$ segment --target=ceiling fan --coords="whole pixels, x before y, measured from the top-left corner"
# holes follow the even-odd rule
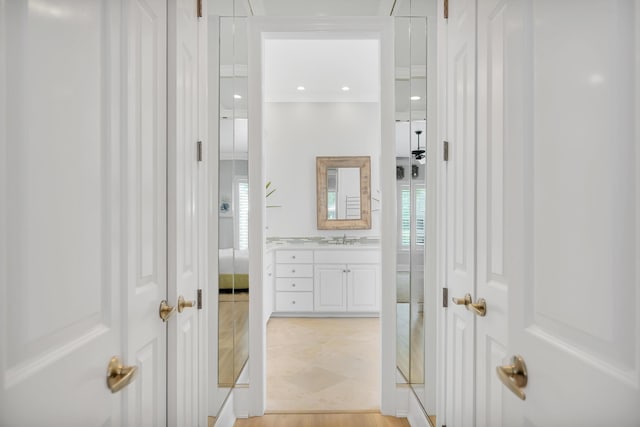
[[[422,132],[422,130],[416,130],[415,132],[418,138],[418,145],[416,150],[412,150],[412,154],[415,160],[417,160],[420,164],[424,164],[426,160],[425,157],[426,157],[425,150],[421,149],[420,148],[420,135]]]

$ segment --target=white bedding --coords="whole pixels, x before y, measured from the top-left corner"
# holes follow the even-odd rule
[[[229,248],[219,249],[219,274],[248,274],[248,261],[249,263],[248,254],[249,256],[248,250],[241,250]]]

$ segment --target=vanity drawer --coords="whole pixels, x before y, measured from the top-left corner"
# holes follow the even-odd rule
[[[276,292],[276,311],[313,311],[313,292]]]
[[[277,278],[276,281],[276,291],[313,291],[313,278]]]
[[[304,251],[298,250],[278,250],[276,253],[276,263],[313,263],[313,251],[309,250]]]
[[[276,277],[306,277],[313,278],[313,264],[276,264]]]

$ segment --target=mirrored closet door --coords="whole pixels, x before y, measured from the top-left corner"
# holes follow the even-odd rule
[[[211,214],[217,221],[212,227],[212,245],[210,270],[215,271],[211,278],[217,310],[212,311],[212,324],[210,340],[215,340],[215,345],[210,347],[211,364],[209,415],[217,414],[231,389],[242,382],[242,372],[248,361],[249,347],[249,323],[248,316],[250,289],[248,234],[249,213],[248,142],[247,101],[248,97],[247,76],[247,17],[246,2],[230,0],[210,2],[209,15],[209,133],[212,149],[216,151],[210,158],[217,163],[217,176],[212,177]]]
[[[396,277],[397,367],[400,378],[409,385],[431,422],[435,424],[436,396],[436,293],[434,252],[435,244],[433,232],[435,225],[434,207],[435,201],[435,161],[433,150],[434,123],[430,122],[429,99],[428,87],[430,63],[428,65],[429,13],[435,11],[427,1],[414,0],[400,3],[395,13],[395,81],[396,123],[396,184],[397,234]]]

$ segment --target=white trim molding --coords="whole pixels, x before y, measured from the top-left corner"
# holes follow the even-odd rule
[[[385,59],[394,58],[393,17],[249,17],[249,45],[248,83],[249,87],[249,182],[266,182],[262,160],[264,156],[262,120],[262,67],[263,43],[266,38],[284,38],[301,33],[311,36],[315,33],[322,33],[323,38],[353,36],[376,39],[380,41],[380,64],[381,85],[380,98],[381,129],[380,184],[382,199],[395,200],[396,187],[395,166],[394,61]],[[249,273],[252,278],[252,297],[250,301],[250,332],[249,367],[251,375],[248,391],[248,416],[260,416],[264,414],[266,402],[266,328],[264,320],[263,296],[264,232],[266,208],[252,210],[249,232],[249,247],[251,255],[249,263]],[[381,413],[396,416],[396,358],[395,353],[396,331],[395,286],[383,286],[381,290]],[[381,260],[381,283],[395,284],[396,217],[395,203],[382,204],[381,217]],[[265,185],[251,185],[249,199],[250,206],[264,206]]]

